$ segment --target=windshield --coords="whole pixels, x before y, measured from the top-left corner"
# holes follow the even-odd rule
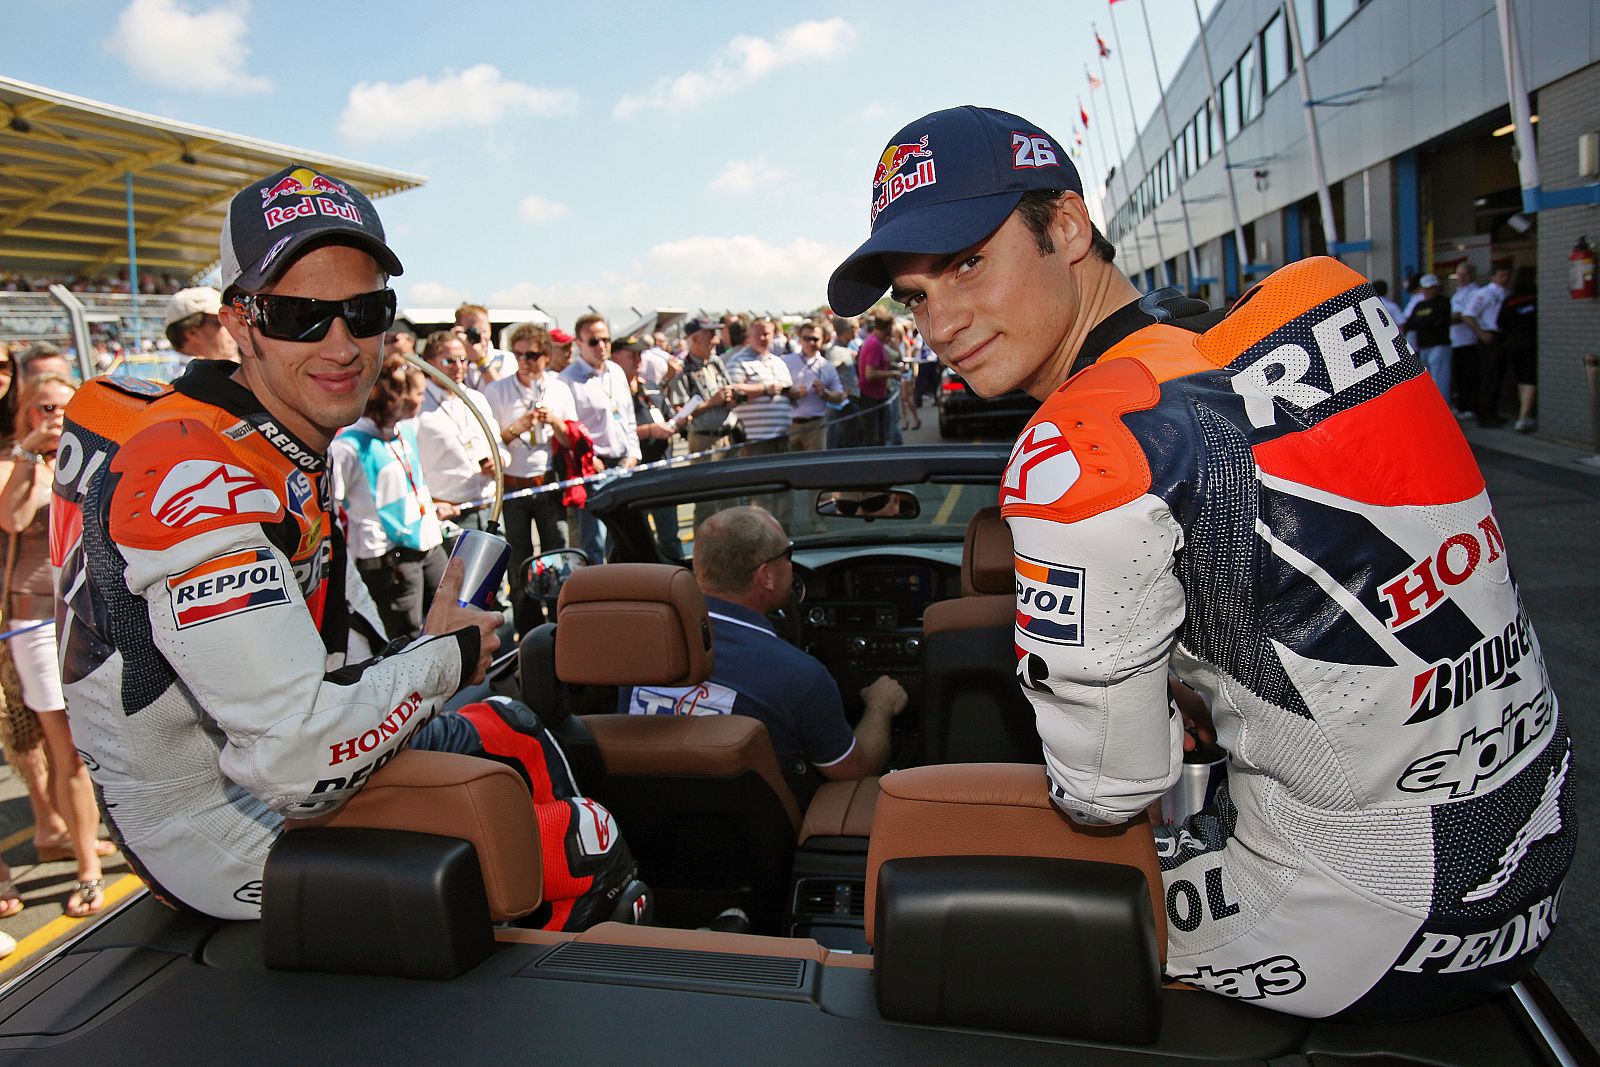
[[[873,545],[963,541],[968,523],[976,511],[998,503],[998,488],[992,484],[940,484],[918,483],[873,487],[877,490],[895,489],[915,496],[920,512],[913,518],[866,518],[821,515],[816,513],[817,490],[798,490],[730,498],[716,503],[717,508],[745,502],[759,506],[777,516],[798,548],[819,547],[847,544]],[[692,557],[692,535],[689,528],[693,506],[679,508],[685,559]],[[841,492],[864,495],[868,491],[852,488]]]

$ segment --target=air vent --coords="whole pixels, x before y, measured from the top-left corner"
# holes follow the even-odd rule
[[[853,881],[841,882],[829,880],[808,879],[800,881],[796,890],[795,911],[796,916],[814,917],[859,918],[864,917],[865,891],[864,883]]]
[[[805,976],[805,961],[800,959],[694,951],[637,946],[610,945],[569,942],[560,945],[536,963],[534,969],[544,971],[561,971],[592,976],[605,975],[623,979],[753,986],[776,990],[797,990],[803,987]]]

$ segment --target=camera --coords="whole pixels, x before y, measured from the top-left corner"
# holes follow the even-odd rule
[[[469,344],[476,345],[480,343],[482,339],[482,335],[476,326],[467,326],[464,330],[465,336]]]

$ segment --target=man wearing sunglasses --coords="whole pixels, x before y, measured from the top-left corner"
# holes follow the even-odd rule
[[[462,686],[481,678],[496,647],[500,615],[459,607],[460,565],[449,567],[418,638],[390,644],[334,520],[325,456],[333,436],[361,415],[380,368],[383,337],[396,309],[386,278],[402,271],[370,201],[351,184],[296,166],[244,188],[230,203],[221,239],[222,323],[238,346],[241,363],[197,359],[171,387],[124,379],[97,379],[79,390],[61,438],[52,510],[59,520],[52,554],[64,603],[62,670],[75,738],[104,801],[104,815],[139,874],[161,899],[222,918],[258,918],[263,862],[286,817],[323,813],[346,801],[393,754],[407,745],[461,751],[482,750],[475,727],[439,707]]]
[[[571,390],[579,421],[592,439],[597,469],[626,470],[640,462],[641,452],[630,388],[624,370],[610,358],[612,339],[605,318],[593,314],[580,317],[574,325],[576,356],[559,377]],[[604,528],[586,509],[576,509],[577,545],[595,563],[605,562],[606,540]]]

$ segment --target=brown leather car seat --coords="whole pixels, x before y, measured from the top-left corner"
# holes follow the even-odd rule
[[[930,603],[924,613],[923,670],[919,764],[986,762],[1043,763],[1042,747],[1036,732],[1034,712],[1016,681],[1014,552],[1010,532],[997,506],[979,510],[968,523],[963,550],[960,598]]]
[[[588,715],[580,719],[597,744],[605,773],[590,791],[610,808],[640,864],[640,877],[654,889],[660,921],[669,926],[703,926],[725,907],[743,907],[758,931],[778,928],[801,811],[783,778],[763,723],[743,716],[668,716]],[[563,682],[587,685],[694,685],[707,680],[714,662],[710,623],[703,597],[689,570],[665,564],[610,564],[576,571],[561,590],[555,638],[555,672]]]

